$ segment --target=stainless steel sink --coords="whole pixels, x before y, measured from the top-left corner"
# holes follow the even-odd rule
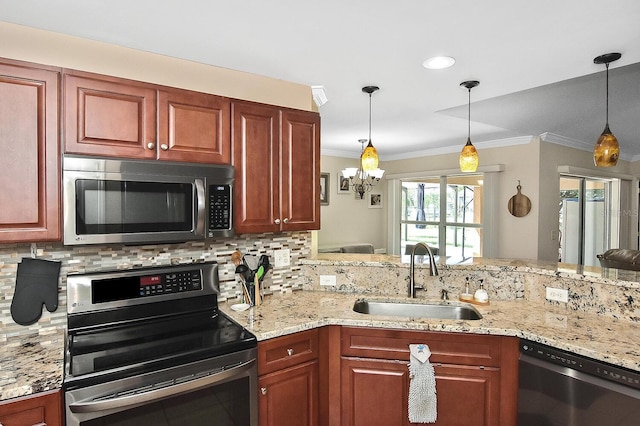
[[[472,305],[455,305],[431,303],[417,303],[393,301],[373,301],[362,299],[356,301],[353,307],[354,312],[371,315],[397,316],[419,318],[450,319],[473,320],[478,320],[483,317]]]

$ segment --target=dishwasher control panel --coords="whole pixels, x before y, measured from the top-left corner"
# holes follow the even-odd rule
[[[611,381],[619,383],[636,389],[640,389],[640,372],[631,370],[591,358],[563,350],[539,343],[521,339],[520,344],[520,349],[521,353],[532,357],[579,371]]]

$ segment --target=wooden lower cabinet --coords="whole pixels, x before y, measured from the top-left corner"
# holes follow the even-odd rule
[[[33,425],[60,426],[63,424],[61,410],[61,396],[60,391],[50,391],[36,394],[32,396],[16,398],[2,403],[0,403],[0,424],[3,426],[29,426]]]
[[[406,362],[393,360],[359,359],[344,358],[342,362],[343,379],[342,384],[342,426],[413,425],[408,419],[408,398],[410,381]],[[499,412],[497,407],[500,395],[499,368],[482,368],[474,366],[437,365],[434,367],[437,384],[437,408],[438,412],[436,425],[461,425],[468,426],[499,425]]]
[[[260,426],[314,426],[318,424],[319,368],[318,364],[319,350],[319,329],[314,329],[260,342],[258,346],[258,394],[259,422]]]
[[[376,329],[356,327],[341,327],[341,426],[411,425],[408,419],[408,397],[410,381],[408,368],[410,343],[427,343],[432,351],[430,361],[434,366],[436,378],[437,404],[437,426],[516,426],[517,362],[518,347],[516,338],[455,333]]]
[[[317,425],[318,413],[317,395],[318,377],[318,364],[316,360],[259,377],[259,425],[264,426],[312,426]]]
[[[408,414],[409,374],[409,343],[427,343],[432,353],[430,359],[435,371],[437,398],[437,426],[517,426],[517,397],[518,339],[511,337],[458,333],[369,328],[365,327],[329,326],[320,329],[310,330],[260,342],[258,346],[259,402],[260,425],[379,426],[409,426]]]

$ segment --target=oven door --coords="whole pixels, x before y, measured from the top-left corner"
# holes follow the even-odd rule
[[[65,389],[66,426],[149,425],[159,426],[180,425],[200,426],[208,425],[241,425],[258,426],[257,399],[257,375],[256,352],[254,348],[193,363],[89,386]]]

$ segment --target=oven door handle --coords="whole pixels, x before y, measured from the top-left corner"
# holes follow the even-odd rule
[[[180,383],[124,396],[115,396],[109,399],[102,399],[98,401],[90,400],[85,402],[81,401],[69,404],[70,411],[74,413],[89,413],[130,407],[193,391],[222,382],[234,377],[243,375],[254,367],[257,360],[253,359],[226,370],[203,377]]]

